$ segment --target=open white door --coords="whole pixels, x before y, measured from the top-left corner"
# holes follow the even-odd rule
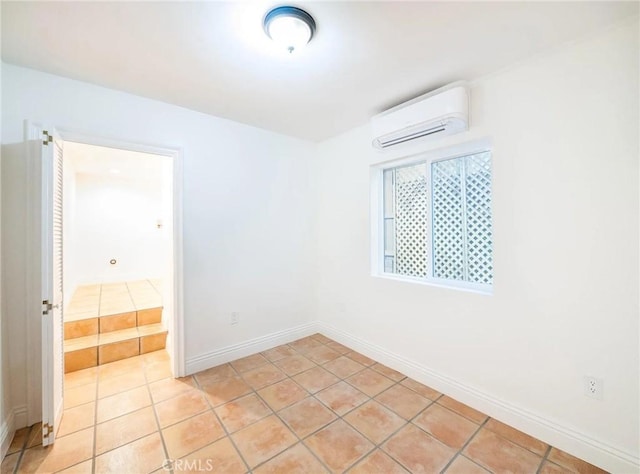
[[[41,158],[41,223],[41,240],[42,246],[41,260],[43,320],[42,329],[42,385],[43,405],[42,409],[43,437],[43,447],[53,443],[63,412],[64,372],[63,332],[62,237],[62,226],[63,142],[53,129],[44,127]]]

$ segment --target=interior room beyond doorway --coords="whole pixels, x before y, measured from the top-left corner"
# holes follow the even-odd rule
[[[173,228],[172,164],[171,157],[65,141],[63,165],[63,261],[65,374],[167,348],[171,354],[171,339],[167,337],[172,315],[173,247]]]

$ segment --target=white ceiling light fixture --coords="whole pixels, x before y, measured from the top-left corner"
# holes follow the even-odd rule
[[[290,6],[282,6],[270,10],[265,17],[263,23],[264,29],[267,35],[278,44],[285,48],[290,54],[306,45],[312,38],[316,29],[316,24],[312,16],[302,9]]]

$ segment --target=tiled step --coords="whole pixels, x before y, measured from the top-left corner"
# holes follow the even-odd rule
[[[154,307],[116,314],[75,320],[69,320],[65,316],[64,331],[64,339],[66,340],[126,329],[149,324],[156,324],[161,322],[163,306]]]
[[[162,316],[162,303],[157,281],[139,280],[139,281],[82,286],[77,289],[64,313],[65,323],[65,340],[73,338],[130,328],[146,324],[153,324],[161,322]]]
[[[166,348],[167,332],[161,324],[163,308],[160,293],[160,281],[141,280],[137,281],[83,286],[78,288],[65,311],[64,336],[65,372],[70,372]]]
[[[143,326],[139,326],[138,328],[140,343],[140,354],[143,354],[163,349],[166,347],[166,339],[168,332],[160,322],[156,324],[148,324]]]
[[[82,286],[77,289],[65,311],[65,321],[72,321],[97,317],[114,315],[162,306],[161,294],[158,289],[159,284],[148,280],[141,280],[132,282]]]
[[[131,357],[165,348],[167,331],[160,322],[141,326],[69,339],[64,342],[65,363],[65,373],[95,366]]]
[[[65,321],[68,321],[86,319],[98,317],[99,313],[100,293],[100,285],[92,285],[88,286],[83,286],[77,289],[72,298],[69,305],[64,309]]]

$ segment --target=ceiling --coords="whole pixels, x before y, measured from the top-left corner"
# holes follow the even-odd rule
[[[141,182],[151,182],[160,186],[165,176],[165,171],[169,171],[171,164],[170,158],[158,155],[80,143],[65,141],[63,146],[65,163],[69,163],[75,175],[90,175],[96,177]]]
[[[318,26],[316,35],[306,48],[292,55],[276,50],[262,30],[262,19],[269,8],[281,2],[2,2],[2,57],[3,61],[144,96],[301,138],[319,141],[366,122],[372,115],[419,94],[460,79],[471,80],[639,13],[637,2],[319,2],[295,2],[314,16]]]

